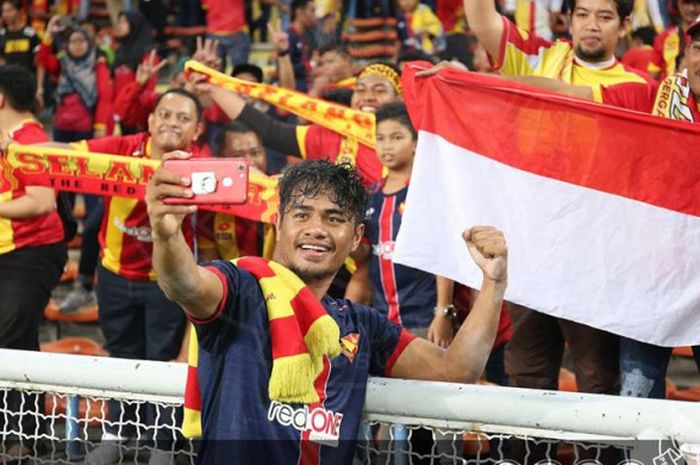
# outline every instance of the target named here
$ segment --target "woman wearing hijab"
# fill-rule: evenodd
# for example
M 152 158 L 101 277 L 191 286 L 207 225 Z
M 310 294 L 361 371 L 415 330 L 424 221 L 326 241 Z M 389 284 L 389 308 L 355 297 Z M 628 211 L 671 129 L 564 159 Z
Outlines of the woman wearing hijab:
M 120 12 L 115 33 L 118 44 L 113 65 L 114 88 L 115 92 L 119 92 L 129 84 L 136 80 L 136 72 L 140 63 L 149 59 L 150 52 L 155 48 L 152 35 L 152 28 L 142 13 L 138 11 Z M 134 134 L 146 128 L 139 127 L 139 122 L 125 117 L 121 122 L 122 134 Z M 157 81 L 157 74 L 154 74 L 144 85 L 145 89 L 150 93 L 154 92 Z
M 58 78 L 56 93 L 56 106 L 53 137 L 55 141 L 70 142 L 110 134 L 113 126 L 112 91 L 109 68 L 104 58 L 98 55 L 95 46 L 86 30 L 77 27 L 69 30 L 64 48 L 56 56 L 52 49 L 53 34 L 47 34 L 41 44 L 36 58 L 39 65 L 45 68 L 47 72 Z M 59 17 L 54 15 L 47 29 L 51 32 L 53 23 L 57 22 Z

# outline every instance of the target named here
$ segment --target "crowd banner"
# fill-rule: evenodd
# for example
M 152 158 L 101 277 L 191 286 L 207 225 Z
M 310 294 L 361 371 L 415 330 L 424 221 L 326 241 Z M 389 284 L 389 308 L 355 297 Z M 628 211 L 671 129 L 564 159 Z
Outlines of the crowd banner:
M 262 83 L 256 83 L 238 79 L 217 71 L 193 60 L 185 62 L 185 71 L 199 73 L 207 76 L 211 83 L 237 93 L 255 98 L 345 136 L 356 140 L 365 145 L 374 148 L 376 144 L 375 125 L 375 115 L 371 113 L 355 110 L 345 106 L 309 96 L 303 93 Z
M 424 66 L 413 63 L 405 68 L 403 82 L 408 110 L 419 134 L 417 153 L 404 214 L 393 257 L 399 263 L 444 275 L 477 289 L 481 284 L 481 273 L 470 258 L 460 233 L 474 225 L 493 225 L 504 232 L 509 248 L 509 284 L 506 299 L 539 311 L 649 343 L 665 346 L 700 344 L 700 173 L 698 167 L 699 125 L 665 119 L 541 91 L 508 82 L 497 77 L 444 69 L 429 77 L 415 76 Z
M 97 153 L 35 145 L 13 144 L 9 145 L 4 161 L 4 176 L 12 182 L 17 172 L 27 179 L 34 177 L 47 179 L 56 190 L 111 196 L 134 198 L 144 198 L 146 185 L 152 175 L 160 165 L 160 160 Z M 200 209 L 226 213 L 251 220 L 274 224 L 279 204 L 276 178 L 251 170 L 249 176 L 248 197 L 245 204 L 237 205 L 202 205 Z

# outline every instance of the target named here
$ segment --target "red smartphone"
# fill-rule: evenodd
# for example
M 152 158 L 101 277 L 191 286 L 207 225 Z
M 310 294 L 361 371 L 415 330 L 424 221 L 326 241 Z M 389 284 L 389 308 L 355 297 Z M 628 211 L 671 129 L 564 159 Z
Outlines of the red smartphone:
M 172 197 L 164 199 L 164 203 L 169 204 L 241 204 L 246 202 L 248 190 L 248 161 L 243 158 L 196 158 L 183 160 L 172 159 L 165 161 L 163 167 L 180 175 L 191 179 L 191 188 L 195 196 L 189 199 Z

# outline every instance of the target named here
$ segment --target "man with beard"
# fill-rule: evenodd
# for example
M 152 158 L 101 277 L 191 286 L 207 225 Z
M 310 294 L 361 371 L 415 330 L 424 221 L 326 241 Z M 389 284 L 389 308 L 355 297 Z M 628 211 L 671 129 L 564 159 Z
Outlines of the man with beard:
M 503 75 L 525 77 L 547 77 L 580 88 L 586 88 L 596 102 L 602 102 L 604 93 L 609 95 L 608 103 L 635 109 L 651 95 L 651 84 L 646 78 L 618 62 L 614 55 L 615 48 L 626 32 L 633 4 L 632 0 L 574 0 L 571 6 L 571 26 L 572 42 L 562 41 L 551 42 L 522 31 L 497 12 L 492 2 L 487 0 L 464 0 L 467 18 L 477 37 L 488 53 L 494 65 Z M 505 366 L 512 386 L 556 390 L 565 341 L 569 344 L 579 389 L 583 392 L 618 394 L 618 336 L 577 323 L 547 315 L 521 306 L 512 305 L 514 335 L 506 351 Z

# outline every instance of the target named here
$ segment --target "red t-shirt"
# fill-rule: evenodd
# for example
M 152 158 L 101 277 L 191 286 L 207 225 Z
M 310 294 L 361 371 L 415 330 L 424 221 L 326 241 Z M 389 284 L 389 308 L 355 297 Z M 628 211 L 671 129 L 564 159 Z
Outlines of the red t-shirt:
M 206 16 L 207 32 L 211 34 L 230 35 L 242 31 L 246 25 L 244 0 L 201 0 L 202 8 L 206 10 Z
M 119 197 L 106 197 L 103 220 L 99 234 L 99 240 L 102 250 L 102 264 L 106 269 L 127 279 L 156 281 L 156 274 L 152 267 L 152 248 L 151 229 L 145 201 L 140 199 Z M 147 132 L 133 135 L 108 137 L 84 141 L 78 144 L 86 144 L 88 151 L 144 158 L 151 158 L 150 136 Z M 183 221 L 183 230 L 188 243 L 192 243 L 192 231 L 189 217 Z M 198 155 L 197 149 L 193 149 L 194 154 Z
M 307 126 L 297 126 L 297 138 L 302 156 L 306 159 L 326 159 L 338 163 L 350 163 L 356 167 L 366 186 L 373 184 L 382 178 L 383 167 L 374 149 L 360 143 L 351 143 L 338 133 L 318 125 L 314 124 Z
M 624 53 L 621 61 L 623 65 L 645 72 L 648 72 L 649 65 L 654 55 L 654 51 L 650 45 L 641 47 L 630 49 Z
M 20 248 L 42 246 L 62 242 L 64 237 L 63 223 L 55 209 L 47 214 L 25 219 L 9 219 L 0 217 L 0 255 Z M 4 202 L 24 196 L 26 185 L 33 185 L 51 187 L 48 179 L 44 180 L 34 178 L 30 181 L 26 180 L 19 172 L 15 171 L 8 176 L 6 171 L 0 171 L 0 202 Z M 8 134 L 15 141 L 22 144 L 30 144 L 47 142 L 48 140 L 43 128 L 39 123 L 33 120 L 27 120 Z

